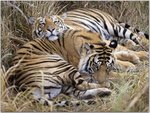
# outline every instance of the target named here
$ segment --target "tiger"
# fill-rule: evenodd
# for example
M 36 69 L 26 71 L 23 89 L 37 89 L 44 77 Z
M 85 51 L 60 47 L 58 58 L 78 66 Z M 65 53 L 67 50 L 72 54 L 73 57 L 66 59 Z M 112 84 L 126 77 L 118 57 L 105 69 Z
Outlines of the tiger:
M 138 52 L 131 50 L 130 50 L 123 46 L 119 44 L 118 43 L 117 49 L 116 47 L 115 52 L 113 52 L 114 55 L 117 60 L 116 59 L 116 64 L 115 66 L 117 70 L 121 70 L 126 71 L 131 69 L 132 71 L 136 71 L 136 67 L 135 65 L 140 63 L 141 60 L 145 60 L 148 59 L 148 52 L 144 51 L 136 51 Z M 39 20 L 38 19 L 33 22 L 37 24 L 33 24 L 34 26 L 33 32 L 33 36 L 36 37 L 40 38 L 41 36 L 37 35 L 41 33 L 42 35 L 45 34 L 45 30 L 47 32 L 49 32 L 49 28 L 52 26 L 55 26 L 52 24 L 55 24 L 57 30 L 59 27 L 57 26 L 65 26 L 61 28 L 67 28 L 66 27 L 66 25 L 64 21 L 63 21 L 65 17 L 61 17 L 61 19 L 59 15 L 53 15 L 50 17 L 42 17 L 45 18 L 40 20 L 44 20 L 46 21 L 39 22 Z M 44 37 L 50 40 L 51 35 L 47 36 L 49 37 L 44 36 L 41 38 L 45 38 Z M 77 29 L 86 30 L 83 27 L 79 26 L 79 27 L 75 29 Z M 104 41 L 108 44 L 111 42 L 107 40 L 102 40 Z M 40 33 L 38 33 L 38 32 L 40 28 Z M 43 26 L 42 28 L 39 26 Z M 55 27 L 52 28 L 55 29 Z M 72 28 L 71 28 L 69 29 L 74 29 Z M 65 31 L 67 29 L 63 30 Z M 60 34 L 62 33 L 61 31 Z M 71 44 L 70 47 L 72 46 Z M 58 37 L 57 35 L 56 37 Z
M 30 17 L 29 20 L 29 24 L 32 25 L 32 30 L 33 28 L 32 33 L 32 34 L 34 38 L 36 33 L 36 37 L 40 38 L 44 38 L 45 37 L 52 41 L 56 40 L 58 39 L 58 35 L 62 33 L 66 30 L 68 29 L 66 25 L 64 23 L 63 19 L 61 17 L 54 15 L 53 14 L 50 18 L 49 20 L 49 17 L 42 18 L 44 17 L 39 17 L 35 19 L 34 17 Z
M 101 83 L 105 82 L 107 77 L 108 77 L 109 73 L 113 67 L 115 61 L 114 57 L 112 53 L 117 46 L 117 41 L 114 40 L 109 43 L 109 45 L 102 41 L 98 33 L 94 33 L 90 31 L 80 30 L 74 30 L 70 29 L 60 34 L 58 39 L 54 41 L 50 41 L 45 38 L 37 38 L 29 42 L 24 45 L 17 51 L 15 56 L 13 59 L 13 65 L 6 73 L 5 78 L 8 83 L 8 86 L 15 85 L 19 91 L 29 90 L 32 94 L 33 98 L 40 103 L 47 105 L 59 105 L 59 103 L 55 103 L 51 100 L 58 96 L 62 93 L 67 95 L 76 97 L 78 99 L 89 99 L 97 96 L 101 97 L 111 95 L 111 90 L 101 85 Z M 88 82 L 84 75 L 91 77 L 96 82 Z M 76 58 L 76 60 L 72 60 L 72 58 Z M 66 102 L 62 102 L 63 104 L 68 103 Z
M 139 42 L 140 38 L 144 38 L 142 36 L 149 40 L 149 35 L 137 29 L 132 27 L 129 25 L 128 24 L 117 21 L 118 20 L 112 17 L 112 16 L 107 13 L 97 9 L 89 9 L 83 8 L 81 9 L 74 9 L 76 10 L 66 12 L 60 15 L 60 16 L 64 18 L 64 22 L 68 28 L 75 28 L 79 29 L 79 26 L 85 29 L 91 30 L 91 31 L 100 33 L 104 39 L 109 40 L 114 39 L 114 38 L 121 44 L 125 46 L 126 44 L 127 46 L 125 47 L 131 48 L 137 44 L 141 43 Z
M 64 29 L 68 29 L 66 28 L 73 29 L 85 29 L 90 30 L 94 32 L 97 32 L 101 34 L 103 39 L 105 39 L 110 40 L 115 38 L 119 42 L 124 45 L 128 45 L 126 47 L 133 46 L 131 45 L 139 44 L 139 41 L 142 36 L 149 40 L 149 35 L 137 29 L 132 27 L 129 25 L 128 24 L 117 21 L 117 20 L 107 13 L 97 9 L 87 9 L 83 8 L 85 9 L 78 9 L 71 11 L 69 11 L 59 15 L 54 15 L 50 16 L 51 20 L 55 23 L 61 26 L 61 29 L 63 25 L 64 27 Z M 39 34 L 41 33 L 44 37 L 44 31 L 43 33 L 41 32 L 42 30 L 40 29 L 36 31 L 38 35 Z M 51 33 L 46 33 L 45 35 L 46 37 L 50 37 Z M 61 20 L 60 18 L 61 16 Z M 64 25 L 62 24 L 66 24 Z M 54 26 L 53 24 L 52 26 Z M 50 39 L 51 41 L 51 38 Z M 53 41 L 53 38 L 52 39 Z

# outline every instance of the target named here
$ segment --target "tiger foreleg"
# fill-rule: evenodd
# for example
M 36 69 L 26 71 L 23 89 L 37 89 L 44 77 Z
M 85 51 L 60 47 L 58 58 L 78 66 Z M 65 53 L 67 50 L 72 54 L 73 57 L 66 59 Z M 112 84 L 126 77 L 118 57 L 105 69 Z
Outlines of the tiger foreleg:
M 107 88 L 97 88 L 95 89 L 91 89 L 84 91 L 76 91 L 74 94 L 75 97 L 79 99 L 91 99 L 97 96 L 100 97 L 109 96 L 111 94 L 111 90 L 110 90 Z
M 119 60 L 126 61 L 128 61 L 135 64 L 139 64 L 140 62 L 140 58 L 136 55 L 134 51 L 126 50 L 122 51 L 114 52 L 115 57 Z
M 60 106 L 60 107 L 72 105 L 70 106 L 77 106 L 81 104 L 81 102 L 88 104 L 88 105 L 96 103 L 96 101 L 92 99 L 94 99 L 96 97 L 102 97 L 109 96 L 111 94 L 111 90 L 110 90 L 107 88 L 103 88 L 91 89 L 84 91 L 79 90 L 75 88 L 72 88 L 72 90 L 63 93 L 69 96 L 77 98 L 79 100 L 73 100 L 73 101 L 71 100 L 67 101 L 69 100 L 65 101 L 67 100 L 63 101 L 55 102 L 55 106 Z
M 98 102 L 94 99 L 90 99 L 86 100 L 69 100 L 71 101 L 66 100 L 57 102 L 55 102 L 54 106 L 59 107 L 70 106 L 77 107 L 84 104 L 88 105 L 92 105 L 97 103 Z
M 111 90 L 110 90 L 107 88 L 99 88 L 84 90 L 85 91 L 81 90 L 77 89 L 78 88 L 70 87 L 69 88 L 67 87 L 65 88 L 64 89 L 63 94 L 68 95 L 66 96 L 74 97 L 78 99 L 91 99 L 97 96 L 101 97 L 108 96 L 111 94 Z M 69 90 L 66 90 L 67 89 Z
M 116 60 L 115 67 L 117 70 L 126 71 L 136 71 L 136 67 L 133 63 L 126 61 Z
M 141 61 L 144 60 L 148 60 L 149 58 L 149 53 L 145 51 L 135 51 L 135 53 L 139 58 Z

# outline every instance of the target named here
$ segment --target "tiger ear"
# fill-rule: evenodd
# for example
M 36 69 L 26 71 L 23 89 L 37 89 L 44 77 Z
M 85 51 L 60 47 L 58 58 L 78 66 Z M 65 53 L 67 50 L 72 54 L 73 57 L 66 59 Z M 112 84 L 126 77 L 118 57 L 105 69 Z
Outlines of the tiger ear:
M 34 18 L 36 17 L 29 17 L 28 20 L 29 25 L 33 25 L 36 19 Z
M 85 43 L 84 45 L 84 49 L 85 48 L 88 50 L 90 50 L 94 48 L 94 46 L 93 45 L 89 43 Z
M 78 53 L 82 56 L 83 55 L 84 56 L 90 53 L 91 53 L 92 50 L 91 50 L 94 46 L 88 43 L 84 43 L 78 51 Z
M 93 45 L 89 43 L 85 43 L 83 46 L 84 50 L 85 48 L 86 53 L 89 53 L 87 54 L 91 53 L 91 52 L 94 47 Z
M 49 17 L 51 18 L 54 23 L 55 19 L 56 21 L 57 19 L 56 15 L 53 15 Z
M 67 13 L 64 13 L 60 16 L 63 20 L 67 18 Z

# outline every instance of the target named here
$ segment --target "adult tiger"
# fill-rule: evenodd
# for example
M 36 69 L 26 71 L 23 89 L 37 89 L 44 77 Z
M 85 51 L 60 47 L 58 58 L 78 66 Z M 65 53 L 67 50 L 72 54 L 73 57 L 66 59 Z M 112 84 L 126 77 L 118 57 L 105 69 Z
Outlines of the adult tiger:
M 68 94 L 72 95 L 80 99 L 84 99 L 93 97 L 97 95 L 103 96 L 108 95 L 112 92 L 106 88 L 101 88 L 100 84 L 94 83 L 89 83 L 83 78 L 82 73 L 93 76 L 99 83 L 105 82 L 111 68 L 113 67 L 115 60 L 111 52 L 117 47 L 117 42 L 113 41 L 108 45 L 102 41 L 98 33 L 93 33 L 89 31 L 67 30 L 59 36 L 58 40 L 52 41 L 45 39 L 36 39 L 31 41 L 24 45 L 17 51 L 16 55 L 13 60 L 14 65 L 7 71 L 6 75 L 6 79 L 10 85 L 15 85 L 21 90 L 27 89 L 32 90 L 33 95 L 36 100 L 47 104 L 51 101 L 46 100 L 52 99 L 57 96 L 61 93 Z M 72 58 L 76 58 L 76 60 L 72 60 Z M 44 95 L 42 95 L 42 91 L 44 91 Z
M 50 17 L 45 17 L 43 18 L 41 17 L 36 20 L 33 25 L 33 35 L 35 35 L 39 38 L 48 38 L 50 40 L 55 39 L 53 38 L 54 36 L 56 40 L 57 38 L 58 40 L 58 35 L 59 35 L 65 31 L 66 30 L 66 26 L 65 23 L 61 17 L 57 15 L 54 16 L 54 15 Z M 120 69 L 124 71 L 129 70 L 136 70 L 136 66 L 133 64 L 137 64 L 140 63 L 140 60 L 147 59 L 148 59 L 148 52 L 144 51 L 138 51 L 138 52 L 130 50 L 120 45 L 116 48 L 114 53 L 113 53 L 117 60 L 116 61 L 116 69 Z M 86 30 L 83 27 L 79 26 L 76 28 L 76 26 L 72 26 L 75 27 L 73 28 Z M 104 40 L 108 45 L 110 42 L 111 41 Z M 56 35 L 54 35 L 56 31 L 60 31 L 56 33 L 58 34 Z M 71 47 L 74 45 L 72 45 L 67 44 Z
M 147 39 L 149 39 L 149 35 L 145 33 L 144 33 L 139 30 L 135 28 L 131 31 L 131 28 L 134 28 L 129 25 L 121 22 L 119 22 L 114 18 L 110 15 L 109 14 L 97 9 L 87 9 L 83 8 L 85 9 L 77 9 L 72 11 L 68 11 L 60 16 L 64 18 L 64 22 L 68 28 L 76 28 L 77 26 L 77 30 L 80 27 L 91 31 L 100 33 L 104 39 L 110 40 L 115 38 L 120 43 L 124 45 L 128 44 L 127 45 L 127 47 L 128 47 L 130 43 L 130 47 L 131 46 L 139 43 L 138 39 L 142 36 L 145 35 L 143 36 Z M 133 43 L 134 42 L 136 43 Z

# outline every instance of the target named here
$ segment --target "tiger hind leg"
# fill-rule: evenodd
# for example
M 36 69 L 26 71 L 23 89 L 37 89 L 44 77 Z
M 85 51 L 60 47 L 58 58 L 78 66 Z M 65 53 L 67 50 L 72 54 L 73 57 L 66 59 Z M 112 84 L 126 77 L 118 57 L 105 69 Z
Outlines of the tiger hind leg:
M 41 104 L 46 105 L 53 105 L 53 101 L 52 100 L 53 98 L 58 96 L 61 92 L 61 87 L 56 87 L 58 88 L 48 89 L 50 90 L 40 88 L 36 88 L 32 89 L 32 92 L 31 90 L 33 97 L 33 99 Z

